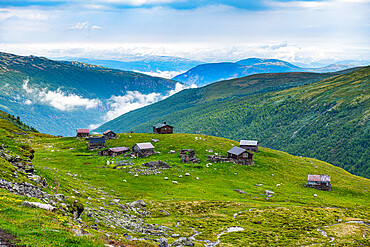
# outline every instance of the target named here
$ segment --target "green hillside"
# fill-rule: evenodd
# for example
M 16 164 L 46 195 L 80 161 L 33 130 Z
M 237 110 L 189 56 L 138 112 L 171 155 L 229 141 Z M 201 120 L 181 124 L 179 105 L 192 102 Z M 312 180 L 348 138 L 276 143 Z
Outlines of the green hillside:
M 370 178 L 369 141 L 369 80 L 370 66 L 347 74 L 334 76 L 317 82 L 303 85 L 310 82 L 310 74 L 276 74 L 277 78 L 301 76 L 290 80 L 270 80 L 270 88 L 263 83 L 268 80 L 254 80 L 258 75 L 247 77 L 243 79 L 220 82 L 198 89 L 186 90 L 155 104 L 123 115 L 105 124 L 97 130 L 101 131 L 111 129 L 119 132 L 131 130 L 135 132 L 150 132 L 152 124 L 165 121 L 174 126 L 176 132 L 187 133 L 200 133 L 224 137 L 236 140 L 243 139 L 256 139 L 264 146 L 285 151 L 297 155 L 301 155 L 324 160 L 358 175 Z M 284 90 L 264 93 L 266 91 L 273 91 L 273 86 L 276 81 L 276 87 L 282 88 L 296 85 L 300 82 L 302 86 Z M 304 81 L 300 79 L 303 75 L 307 77 Z
M 156 135 L 152 134 L 119 134 L 119 139 L 107 141 L 107 147 L 126 146 L 131 147 L 134 143 L 150 141 L 155 138 L 160 141 L 153 143 L 158 153 L 146 158 L 110 158 L 97 156 L 95 151 L 86 151 L 86 142 L 72 138 L 57 138 L 41 134 L 28 132 L 23 135 L 14 134 L 20 130 L 9 121 L 0 119 L 0 136 L 2 144 L 6 144 L 13 154 L 23 152 L 26 157 L 31 147 L 35 152 L 32 162 L 35 167 L 35 174 L 47 179 L 47 187 L 38 186 L 51 195 L 62 194 L 69 197 L 62 201 L 47 199 L 42 203 L 55 201 L 57 209 L 55 213 L 41 209 L 28 208 L 21 205 L 23 201 L 41 201 L 37 199 L 15 195 L 0 188 L 0 229 L 17 236 L 17 243 L 29 246 L 103 246 L 107 244 L 118 246 L 158 246 L 157 240 L 163 236 L 171 243 L 182 237 L 190 237 L 195 246 L 203 246 L 207 240 L 222 246 L 286 246 L 309 245 L 327 246 L 333 243 L 339 246 L 347 246 L 353 244 L 368 245 L 369 226 L 354 221 L 369 223 L 369 197 L 368 190 L 370 183 L 368 179 L 352 175 L 342 169 L 315 159 L 293 156 L 286 153 L 261 147 L 259 152 L 254 155 L 254 166 L 235 165 L 231 163 L 208 163 L 207 154 L 222 154 L 238 143 L 229 139 L 197 134 Z M 332 192 L 322 191 L 304 187 L 308 174 L 329 174 L 332 179 Z M 15 178 L 15 168 L 0 156 L 2 174 L 0 178 L 10 182 L 25 181 L 36 184 L 20 171 Z M 201 162 L 197 164 L 181 164 L 178 154 L 182 148 L 192 148 Z M 150 170 L 141 165 L 146 162 L 159 160 L 166 162 L 172 167 L 165 170 Z M 68 210 L 75 200 L 85 207 L 80 219 L 75 220 Z M 140 199 L 148 204 L 144 208 L 127 204 Z M 117 162 L 124 160 L 132 163 L 119 169 L 113 169 Z M 265 190 L 274 191 L 274 195 L 266 200 Z M 323 235 L 317 228 L 324 230 L 327 236 Z M 228 229 L 238 230 L 233 232 L 223 232 Z M 239 193 L 233 190 L 240 190 L 246 193 Z
M 0 109 L 4 110 L 13 115 L 20 115 L 26 123 L 33 126 L 42 132 L 58 135 L 74 135 L 76 128 L 85 128 L 92 124 L 100 124 L 105 121 L 104 117 L 107 112 L 112 109 L 114 102 L 110 97 L 114 96 L 124 96 L 129 91 L 144 94 L 156 93 L 166 95 L 169 91 L 174 89 L 176 82 L 169 80 L 126 71 L 103 68 L 96 69 L 94 65 L 76 66 L 73 63 L 69 64 L 40 57 L 30 56 L 19 56 L 0 52 Z

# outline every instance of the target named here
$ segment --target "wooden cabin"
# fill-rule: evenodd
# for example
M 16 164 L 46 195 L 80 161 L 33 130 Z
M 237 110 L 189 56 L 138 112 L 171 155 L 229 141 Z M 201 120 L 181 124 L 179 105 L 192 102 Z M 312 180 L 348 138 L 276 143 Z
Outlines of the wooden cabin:
M 160 134 L 172 134 L 173 132 L 173 127 L 169 125 L 166 124 L 166 122 L 162 123 L 164 124 L 159 123 L 155 125 L 153 125 L 153 133 Z
M 140 157 L 145 157 L 151 155 L 155 153 L 154 149 L 155 147 L 149 142 L 145 142 L 147 143 L 136 143 L 132 148 L 133 153 L 137 156 Z
M 114 131 L 108 130 L 104 132 L 103 131 L 103 135 L 106 140 L 113 139 L 117 138 L 117 137 L 116 133 L 112 132 Z
M 253 154 L 246 150 L 246 149 L 239 147 L 234 147 L 228 151 L 228 158 L 236 159 L 241 160 L 253 160 Z
M 258 141 L 254 140 L 241 140 L 239 144 L 240 147 L 247 150 L 252 151 L 257 153 L 258 151 Z
M 92 149 L 97 149 L 104 148 L 105 146 L 105 138 L 103 137 L 89 137 L 87 147 L 87 149 L 91 150 Z
M 114 147 L 116 148 L 111 148 L 104 150 L 98 151 L 97 154 L 101 156 L 105 156 L 114 157 L 121 155 L 130 151 L 131 150 L 127 147 Z
M 84 138 L 89 137 L 90 133 L 89 129 L 77 129 L 76 139 L 77 138 Z
M 308 187 L 317 189 L 330 191 L 331 189 L 330 176 L 326 175 L 327 174 L 324 174 L 320 175 L 308 175 L 308 181 L 306 185 L 306 187 Z

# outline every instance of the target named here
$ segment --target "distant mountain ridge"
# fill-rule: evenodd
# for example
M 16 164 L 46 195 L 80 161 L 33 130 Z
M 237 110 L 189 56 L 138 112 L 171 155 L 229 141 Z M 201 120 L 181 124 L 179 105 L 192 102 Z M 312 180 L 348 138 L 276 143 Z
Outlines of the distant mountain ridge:
M 93 65 L 78 66 L 35 56 L 19 56 L 0 52 L 0 108 L 14 115 L 21 115 L 24 122 L 43 132 L 56 135 L 73 135 L 76 128 L 87 127 L 92 124 L 102 124 L 107 112 L 118 109 L 123 103 L 128 105 L 132 103 L 143 104 L 153 102 L 159 99 L 162 95 L 166 95 L 176 87 L 176 82 L 166 79 L 146 75 L 138 73 L 100 67 Z
M 195 67 L 182 74 L 176 76 L 171 79 L 181 82 L 188 85 L 194 84 L 198 86 L 203 86 L 218 81 L 238 78 L 254 74 L 267 73 L 301 72 L 318 72 L 322 73 L 327 72 L 333 72 L 342 70 L 355 66 L 347 65 L 331 65 L 321 68 L 302 68 L 282 60 L 274 59 L 249 58 L 238 61 L 234 63 L 230 62 L 214 63 L 202 64 Z
M 262 146 L 289 152 L 293 154 L 317 158 L 341 167 L 354 174 L 366 177 L 370 177 L 369 142 L 369 115 L 370 103 L 369 98 L 370 66 L 359 69 L 354 69 L 333 73 L 314 73 L 300 72 L 276 74 L 258 74 L 236 79 L 218 82 L 200 88 L 185 90 L 173 96 L 149 106 L 125 114 L 99 127 L 99 131 L 109 129 L 119 132 L 123 132 L 131 130 L 135 132 L 150 132 L 152 124 L 165 121 L 173 126 L 175 132 L 188 133 L 198 133 L 219 136 L 236 140 L 243 139 L 257 139 Z

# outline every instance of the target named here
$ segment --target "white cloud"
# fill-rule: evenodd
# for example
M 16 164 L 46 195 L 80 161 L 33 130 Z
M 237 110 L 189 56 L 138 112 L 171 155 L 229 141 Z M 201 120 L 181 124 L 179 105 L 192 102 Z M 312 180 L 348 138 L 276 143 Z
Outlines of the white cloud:
M 136 72 L 141 73 L 155 77 L 159 77 L 169 79 L 171 79 L 176 76 L 185 72 L 187 71 L 162 71 L 158 70 L 155 72 L 146 72 L 135 70 L 133 71 Z
M 109 121 L 123 114 L 127 113 L 131 111 L 157 102 L 175 94 L 185 89 L 190 88 L 195 88 L 197 85 L 187 86 L 176 82 L 175 89 L 168 91 L 166 95 L 162 95 L 158 93 L 143 94 L 137 91 L 128 91 L 125 95 L 121 96 L 112 96 L 110 99 L 110 109 L 107 113 L 104 120 Z
M 86 30 L 90 31 L 92 30 L 103 29 L 102 27 L 95 25 L 90 26 L 88 21 L 84 22 L 79 22 L 69 28 L 68 30 Z
M 97 0 L 94 2 L 103 3 L 107 3 L 120 4 L 124 4 L 134 6 L 141 6 L 147 4 L 154 4 L 169 3 L 178 2 L 182 0 Z
M 96 108 L 102 102 L 98 99 L 92 99 L 84 98 L 81 96 L 75 94 L 65 93 L 59 88 L 55 91 L 51 91 L 46 88 L 41 90 L 36 88 L 32 88 L 28 86 L 29 79 L 24 80 L 22 87 L 33 99 L 33 100 L 38 102 L 45 103 L 57 109 L 64 111 L 69 111 L 74 109 L 77 107 L 83 107 L 86 109 Z M 29 98 L 25 103 L 33 104 Z
M 26 99 L 24 103 L 24 104 L 29 105 L 33 104 L 31 103 L 33 102 L 29 99 Z

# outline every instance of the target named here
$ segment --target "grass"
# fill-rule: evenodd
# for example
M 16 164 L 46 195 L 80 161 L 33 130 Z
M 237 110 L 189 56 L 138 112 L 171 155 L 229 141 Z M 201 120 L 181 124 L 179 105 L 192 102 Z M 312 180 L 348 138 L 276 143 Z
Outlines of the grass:
M 146 210 L 152 213 L 145 217 L 146 223 L 163 225 L 173 229 L 173 234 L 190 237 L 195 233 L 192 228 L 201 233 L 194 238 L 201 240 L 217 241 L 217 235 L 229 227 L 236 226 L 243 227 L 244 231 L 227 233 L 219 237 L 220 242 L 219 246 L 255 246 L 284 245 L 288 246 L 307 245 L 318 243 L 323 246 L 329 245 L 330 237 L 335 237 L 335 242 L 339 245 L 352 244 L 354 240 L 365 241 L 362 235 L 368 231 L 367 226 L 343 223 L 334 225 L 338 219 L 346 220 L 357 219 L 369 222 L 369 180 L 364 178 L 352 175 L 342 169 L 321 161 L 309 158 L 293 156 L 284 152 L 263 148 L 254 156 L 254 166 L 235 165 L 230 163 L 214 163 L 208 166 L 207 155 L 216 153 L 225 155 L 230 148 L 238 143 L 229 139 L 197 134 L 180 134 L 164 135 L 129 133 L 118 134 L 118 139 L 106 141 L 108 147 L 124 146 L 131 147 L 136 143 L 150 141 L 154 138 L 160 141 L 153 144 L 159 153 L 146 158 L 129 159 L 135 165 L 122 169 L 112 169 L 119 159 L 97 156 L 95 151 L 86 151 L 86 142 L 72 138 L 57 138 L 35 133 L 15 138 L 4 138 L 12 132 L 2 129 L 2 141 L 14 146 L 14 150 L 26 140 L 30 140 L 31 148 L 35 150 L 35 157 L 32 161 L 36 168 L 35 173 L 47 179 L 49 194 L 62 193 L 81 202 L 85 207 L 96 209 L 103 207 L 107 210 L 122 210 L 116 205 L 111 205 L 112 199 L 120 199 L 120 204 L 142 199 L 149 203 Z M 20 243 L 30 246 L 101 246 L 105 243 L 119 243 L 128 246 L 156 246 L 154 241 L 128 241 L 124 234 L 127 233 L 134 237 L 145 237 L 142 233 L 129 232 L 121 228 L 113 228 L 102 221 L 97 223 L 83 212 L 82 218 L 83 224 L 75 223 L 70 216 L 59 211 L 56 214 L 37 209 L 26 208 L 20 205 L 22 201 L 29 199 L 0 190 L 0 228 L 18 236 Z M 327 192 L 303 187 L 308 174 L 323 174 L 332 176 L 332 191 Z M 172 167 L 156 175 L 144 175 L 140 173 L 135 177 L 135 169 L 143 169 L 142 164 L 152 160 L 161 160 L 166 162 Z M 182 164 L 178 156 L 178 151 L 185 148 L 194 149 L 201 164 Z M 92 235 L 75 236 L 71 229 L 83 229 Z M 276 193 L 267 202 L 264 190 L 271 190 Z M 327 226 L 327 238 L 315 229 Z M 95 230 L 88 227 L 96 223 L 100 230 Z M 167 238 L 171 244 L 176 238 L 169 235 Z M 246 194 L 238 194 L 234 189 L 244 190 Z M 7 164 L 1 168 L 6 171 L 12 168 Z M 196 246 L 202 246 L 203 242 L 195 240 Z M 171 181 L 178 181 L 177 186 Z M 168 152 L 175 149 L 173 154 Z M 111 236 L 106 238 L 105 233 Z

